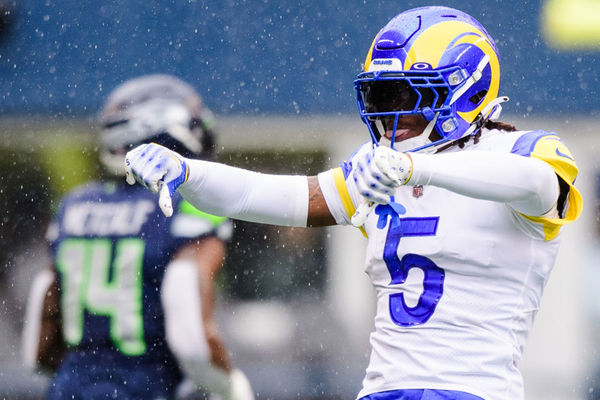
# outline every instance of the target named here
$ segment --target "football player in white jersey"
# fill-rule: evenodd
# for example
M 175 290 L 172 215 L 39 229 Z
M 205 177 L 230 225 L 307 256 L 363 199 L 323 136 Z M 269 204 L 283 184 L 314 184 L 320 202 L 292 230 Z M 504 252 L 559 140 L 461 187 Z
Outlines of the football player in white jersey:
M 377 309 L 370 361 L 358 399 L 429 399 L 490 400 L 523 399 L 524 391 L 519 366 L 523 349 L 560 244 L 562 226 L 576 220 L 582 209 L 582 197 L 573 185 L 578 171 L 571 153 L 557 134 L 539 130 L 522 131 L 496 120 L 507 97 L 498 97 L 500 70 L 498 51 L 492 38 L 474 18 L 460 11 L 444 7 L 421 7 L 398 14 L 377 33 L 355 84 L 360 114 L 372 138 L 339 167 L 311 177 L 260 174 L 220 164 L 190 160 L 152 143 L 135 149 L 127 154 L 128 183 L 137 181 L 159 195 L 159 205 L 168 216 L 172 213 L 170 195 L 178 190 L 188 202 L 207 212 L 255 222 L 296 226 L 353 225 L 360 228 L 368 239 L 365 269 L 377 291 Z

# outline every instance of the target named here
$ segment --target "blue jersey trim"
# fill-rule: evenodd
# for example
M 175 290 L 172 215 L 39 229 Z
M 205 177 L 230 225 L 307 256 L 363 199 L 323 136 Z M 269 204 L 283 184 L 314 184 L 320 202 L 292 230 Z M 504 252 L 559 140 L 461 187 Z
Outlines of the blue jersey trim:
M 467 393 L 459 391 L 423 389 L 406 389 L 402 390 L 396 390 L 374 393 L 361 398 L 358 400 L 484 400 L 483 398 Z
M 575 161 L 574 159 L 567 154 L 560 152 L 558 148 L 557 147 L 555 151 L 558 156 L 567 158 L 573 161 Z
M 556 136 L 556 134 L 548 132 L 541 130 L 535 130 L 525 134 L 518 139 L 513 146 L 511 153 L 527 157 L 529 157 L 535 148 L 538 141 L 544 137 L 551 136 Z

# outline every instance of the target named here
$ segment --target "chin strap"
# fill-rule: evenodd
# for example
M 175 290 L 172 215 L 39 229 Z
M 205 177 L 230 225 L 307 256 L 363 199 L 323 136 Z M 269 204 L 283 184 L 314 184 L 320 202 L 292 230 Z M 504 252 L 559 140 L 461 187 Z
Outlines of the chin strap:
M 462 138 L 466 137 L 472 134 L 477 130 L 480 129 L 487 120 L 496 120 L 500 115 L 502 110 L 501 103 L 509 101 L 509 98 L 506 96 L 501 96 L 489 102 L 479 114 L 478 116 L 461 137 Z M 486 115 L 491 111 L 490 115 L 486 119 Z
M 480 114 L 484 120 L 490 120 L 494 121 L 500 116 L 502 109 L 501 103 L 508 102 L 510 97 L 505 96 L 501 96 L 493 100 L 488 103 L 481 112 Z M 490 115 L 486 119 L 485 116 L 491 111 Z
M 434 128 L 440 113 L 436 112 L 434 117 L 429 123 L 426 127 L 423 132 L 420 136 L 422 136 L 426 139 L 424 144 L 426 144 L 430 143 L 429 137 Z

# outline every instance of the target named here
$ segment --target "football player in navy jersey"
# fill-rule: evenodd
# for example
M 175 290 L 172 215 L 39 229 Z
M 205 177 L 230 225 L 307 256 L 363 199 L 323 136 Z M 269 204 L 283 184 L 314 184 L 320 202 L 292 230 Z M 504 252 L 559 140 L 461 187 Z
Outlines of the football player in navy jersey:
M 155 142 L 193 158 L 211 159 L 214 148 L 212 116 L 197 93 L 187 84 L 177 78 L 166 75 L 148 75 L 127 81 L 115 89 L 108 98 L 100 116 L 102 127 L 100 160 L 108 171 L 119 179 L 85 183 L 64 197 L 60 208 L 47 234 L 53 261 L 52 267 L 39 274 L 33 282 L 25 325 L 24 346 L 26 363 L 55 373 L 48 388 L 47 399 L 172 399 L 184 377 L 224 400 L 253 400 L 253 392 L 244 374 L 233 367 L 214 320 L 214 284 L 225 255 L 225 244 L 232 232 L 232 223 L 227 219 L 200 212 L 180 197 L 175 197 L 173 218 L 166 218 L 160 211 L 151 193 L 141 187 L 132 187 L 123 183 L 125 153 L 136 145 L 147 142 Z

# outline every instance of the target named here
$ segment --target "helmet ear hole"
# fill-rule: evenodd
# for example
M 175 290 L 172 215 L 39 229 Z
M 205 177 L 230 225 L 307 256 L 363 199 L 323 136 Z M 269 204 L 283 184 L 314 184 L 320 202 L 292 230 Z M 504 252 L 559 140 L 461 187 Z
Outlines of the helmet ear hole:
M 486 96 L 488 91 L 486 90 L 482 90 L 477 93 L 469 98 L 469 101 L 476 105 L 480 103 L 485 97 Z

